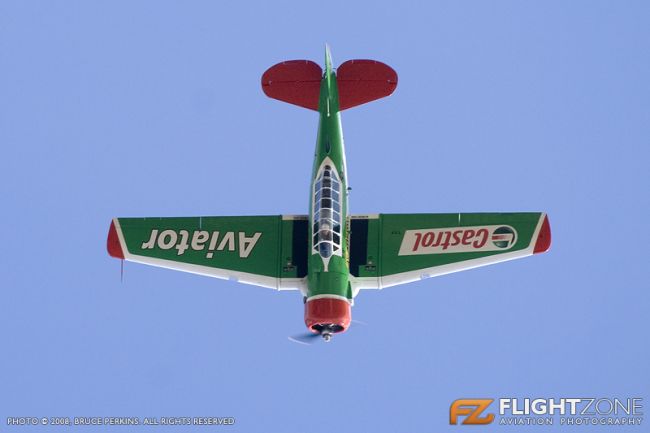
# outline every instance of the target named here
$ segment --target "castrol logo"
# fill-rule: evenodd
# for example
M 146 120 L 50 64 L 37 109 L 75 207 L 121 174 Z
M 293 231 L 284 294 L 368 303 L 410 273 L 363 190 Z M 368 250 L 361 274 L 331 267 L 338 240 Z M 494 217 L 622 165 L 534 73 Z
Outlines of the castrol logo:
M 486 226 L 439 228 L 408 230 L 404 234 L 398 256 L 412 255 L 456 253 L 469 252 L 502 251 L 510 249 L 515 245 L 517 238 L 517 232 L 513 227 L 501 225 Z

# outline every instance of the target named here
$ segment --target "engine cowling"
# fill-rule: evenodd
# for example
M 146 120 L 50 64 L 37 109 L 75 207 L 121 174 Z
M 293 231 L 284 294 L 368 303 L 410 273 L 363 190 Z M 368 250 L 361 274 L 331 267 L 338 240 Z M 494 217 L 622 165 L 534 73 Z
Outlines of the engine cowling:
M 332 333 L 338 333 L 343 332 L 349 327 L 351 320 L 351 306 L 348 301 L 338 298 L 321 297 L 316 299 L 308 300 L 305 304 L 305 312 L 304 317 L 307 328 L 316 333 L 322 333 L 325 329 Z

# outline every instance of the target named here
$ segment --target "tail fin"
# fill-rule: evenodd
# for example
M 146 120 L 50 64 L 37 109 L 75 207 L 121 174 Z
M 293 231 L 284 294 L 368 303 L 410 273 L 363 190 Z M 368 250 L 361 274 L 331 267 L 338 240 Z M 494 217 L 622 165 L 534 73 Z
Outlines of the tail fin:
M 328 44 L 325 44 L 325 69 L 324 78 L 326 82 L 327 92 L 328 96 L 332 95 L 332 90 L 333 72 L 331 53 L 330 48 Z
M 325 74 L 317 63 L 306 60 L 295 60 L 278 63 L 267 70 L 262 77 L 262 88 L 266 96 L 313 110 L 319 110 L 319 97 L 321 80 L 326 80 L 326 89 L 329 90 L 335 83 L 338 87 L 338 106 L 340 111 L 388 96 L 393 93 L 397 85 L 397 74 L 392 68 L 385 64 L 374 60 L 349 60 L 340 65 L 335 74 L 332 72 L 331 53 L 326 44 L 325 65 Z

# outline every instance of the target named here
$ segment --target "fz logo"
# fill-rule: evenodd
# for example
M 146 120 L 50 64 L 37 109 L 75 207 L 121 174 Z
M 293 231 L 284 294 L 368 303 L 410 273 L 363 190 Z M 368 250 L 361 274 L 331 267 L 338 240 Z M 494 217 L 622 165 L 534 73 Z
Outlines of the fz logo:
M 458 399 L 451 404 L 450 411 L 450 425 L 456 425 L 458 422 L 458 417 L 461 416 L 467 417 L 462 422 L 463 425 L 485 425 L 493 422 L 495 415 L 490 413 L 482 417 L 480 416 L 494 400 L 492 399 Z

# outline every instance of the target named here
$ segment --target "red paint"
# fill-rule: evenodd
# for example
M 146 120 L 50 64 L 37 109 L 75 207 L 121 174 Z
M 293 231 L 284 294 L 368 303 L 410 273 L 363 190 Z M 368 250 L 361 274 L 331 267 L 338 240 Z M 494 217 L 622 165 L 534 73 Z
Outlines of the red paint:
M 305 60 L 293 60 L 279 63 L 269 68 L 262 76 L 261 82 L 263 91 L 269 97 L 306 108 L 318 111 L 320 85 L 322 74 L 322 70 L 319 65 L 311 61 Z
M 415 233 L 416 238 L 416 242 L 415 243 L 412 251 L 416 251 L 419 247 L 421 238 L 422 238 L 422 234 L 420 233 Z
M 451 246 L 455 246 L 461 243 L 461 235 L 463 234 L 463 230 L 457 230 L 453 232 L 453 241 L 451 244 Z
M 319 298 L 308 301 L 305 305 L 305 312 L 304 317 L 306 326 L 313 331 L 312 327 L 316 325 L 337 325 L 343 328 L 339 332 L 343 332 L 349 327 L 351 320 L 351 307 L 349 302 L 345 300 L 333 298 Z
M 472 245 L 476 248 L 482 248 L 486 243 L 487 242 L 489 233 L 487 229 L 479 229 L 476 234 L 478 236 L 482 236 L 482 239 L 479 241 L 474 241 Z
M 445 250 L 449 247 L 451 239 L 452 233 L 451 231 L 447 231 L 442 233 L 441 234 L 441 235 L 445 234 L 445 238 L 443 242 L 442 243 L 442 249 Z
M 469 230 L 464 231 L 462 238 L 462 244 L 465 245 L 469 245 L 471 244 L 471 240 L 475 237 L 476 233 L 474 230 L 469 229 Z
M 107 240 L 107 248 L 109 255 L 115 258 L 124 259 L 124 255 L 115 226 L 112 220 L 110 227 Z
M 435 234 L 434 232 L 428 232 L 424 235 L 422 244 L 424 247 L 428 247 L 432 245 L 434 240 Z
M 545 252 L 549 250 L 551 245 L 551 234 L 550 225 L 546 214 L 540 231 L 538 235 L 534 250 L 534 254 L 541 253 Z
M 392 68 L 385 64 L 374 60 L 349 60 L 339 66 L 336 71 L 339 94 L 339 109 L 340 111 L 378 99 L 392 94 L 396 87 L 398 79 L 397 74 Z
M 488 229 L 482 228 L 478 230 L 468 229 L 460 229 L 452 231 L 432 231 L 424 233 L 414 233 L 416 239 L 412 251 L 417 251 L 420 247 L 425 248 L 441 246 L 443 250 L 460 245 L 464 245 L 471 246 L 477 249 L 481 248 L 485 245 L 489 238 L 489 233 Z M 493 235 L 493 240 L 506 239 L 511 239 L 511 235 Z

